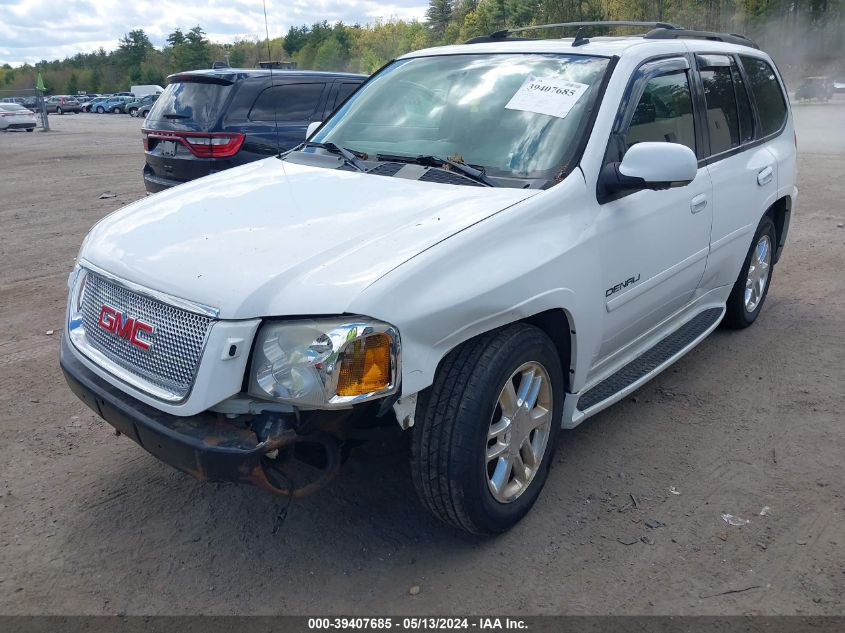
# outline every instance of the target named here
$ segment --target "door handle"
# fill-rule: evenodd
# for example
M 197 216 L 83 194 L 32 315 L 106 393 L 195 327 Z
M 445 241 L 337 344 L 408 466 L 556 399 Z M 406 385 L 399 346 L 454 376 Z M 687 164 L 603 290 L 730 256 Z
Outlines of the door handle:
M 701 194 L 694 197 L 691 201 L 691 213 L 695 214 L 705 209 L 707 205 L 707 199 L 706 194 Z
M 758 185 L 763 186 L 769 184 L 772 180 L 774 175 L 774 171 L 771 166 L 767 166 L 758 173 L 757 178 Z

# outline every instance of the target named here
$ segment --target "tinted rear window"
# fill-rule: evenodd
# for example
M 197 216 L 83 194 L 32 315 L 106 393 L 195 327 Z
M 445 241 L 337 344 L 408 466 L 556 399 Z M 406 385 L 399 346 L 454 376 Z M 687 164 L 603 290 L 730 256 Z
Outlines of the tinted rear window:
M 783 125 L 786 117 L 787 110 L 786 103 L 779 83 L 772 66 L 762 59 L 744 56 L 739 56 L 749 78 L 750 87 L 756 103 L 761 125 L 761 136 L 767 136 L 779 131 Z
M 170 120 L 192 128 L 206 130 L 215 124 L 219 118 L 226 103 L 232 88 L 232 84 L 226 84 L 182 81 L 170 84 L 156 101 L 149 115 L 150 120 Z

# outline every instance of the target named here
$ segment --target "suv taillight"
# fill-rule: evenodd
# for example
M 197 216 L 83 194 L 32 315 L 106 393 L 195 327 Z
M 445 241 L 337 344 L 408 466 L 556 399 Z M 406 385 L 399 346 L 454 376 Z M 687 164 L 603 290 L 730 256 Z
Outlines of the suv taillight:
M 150 139 L 177 141 L 182 144 L 195 156 L 205 158 L 224 158 L 234 156 L 240 149 L 246 136 L 242 133 L 218 133 L 182 132 L 142 129 L 142 138 L 145 151 L 150 151 Z

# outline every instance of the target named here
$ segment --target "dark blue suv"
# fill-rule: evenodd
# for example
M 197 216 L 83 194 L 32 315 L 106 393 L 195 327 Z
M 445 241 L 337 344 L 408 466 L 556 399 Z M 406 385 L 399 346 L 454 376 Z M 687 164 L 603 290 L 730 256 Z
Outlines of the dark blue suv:
M 274 70 L 225 68 L 178 73 L 169 77 L 169 84 L 147 116 L 142 131 L 146 162 L 143 171 L 146 190 L 151 193 L 194 179 L 291 149 L 304 140 L 309 123 L 323 120 L 365 81 L 368 76 L 359 74 Z

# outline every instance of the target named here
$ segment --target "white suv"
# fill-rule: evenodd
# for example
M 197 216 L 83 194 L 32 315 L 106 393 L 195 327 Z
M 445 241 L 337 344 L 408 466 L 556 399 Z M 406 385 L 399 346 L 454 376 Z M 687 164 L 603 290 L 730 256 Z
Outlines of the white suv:
M 424 504 L 442 520 L 470 532 L 489 533 L 507 530 L 531 508 L 547 477 L 560 428 L 572 428 L 642 385 L 690 350 L 719 324 L 744 328 L 757 318 L 783 248 L 796 195 L 796 148 L 787 93 L 771 59 L 743 38 L 658 25 L 644 36 L 524 40 L 498 33 L 466 44 L 419 51 L 395 60 L 373 76 L 296 150 L 177 187 L 129 205 L 99 222 L 85 239 L 69 281 L 70 293 L 61 361 L 70 386 L 97 413 L 156 457 L 201 479 L 249 482 L 280 495 L 301 496 L 318 489 L 336 474 L 349 446 L 393 426 L 411 433 L 413 481 Z M 319 468 L 313 479 L 302 478 L 309 468 L 291 468 L 294 457 Z

